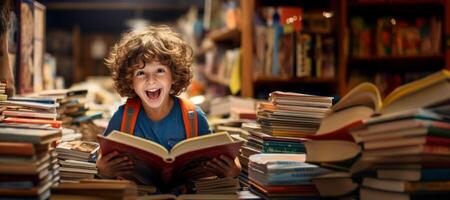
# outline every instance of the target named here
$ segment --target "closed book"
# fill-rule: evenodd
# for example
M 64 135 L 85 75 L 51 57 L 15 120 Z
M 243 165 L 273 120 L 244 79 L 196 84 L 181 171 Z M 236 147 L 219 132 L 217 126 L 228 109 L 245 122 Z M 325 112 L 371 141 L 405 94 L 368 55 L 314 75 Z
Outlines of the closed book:
M 450 180 L 450 169 L 448 168 L 441 168 L 443 169 L 435 168 L 421 168 L 417 169 L 378 169 L 377 172 L 377 178 L 382 179 L 400 180 L 411 181 L 441 181 Z
M 404 193 L 385 191 L 367 188 L 362 187 L 360 190 L 360 199 L 363 200 L 377 200 L 381 199 L 400 200 L 426 200 L 430 199 L 437 200 L 447 200 L 450 194 L 449 192 L 441 192 L 411 193 Z
M 7 111 L 3 111 L 3 115 L 7 116 L 8 117 L 23 117 L 38 118 L 51 119 L 55 119 L 59 116 L 58 115 L 57 113 L 37 112 L 29 111 L 21 111 L 9 110 L 5 110 Z
M 2 156 L 6 156 L 10 157 L 13 156 L 18 156 L 23 157 L 21 156 L 28 157 L 32 157 L 48 150 L 48 148 L 49 148 L 47 144 L 43 145 L 34 145 L 33 143 L 17 142 L 0 142 L 0 155 Z
M 415 181 L 389 180 L 385 179 L 367 178 L 367 177 L 363 179 L 362 186 L 370 188 L 375 189 L 394 192 L 425 192 L 450 191 L 450 181 L 446 180 L 447 181 L 429 181 L 423 182 L 419 181 Z
M 356 131 L 352 131 L 351 134 L 357 143 L 367 142 L 379 140 L 385 140 L 403 137 L 422 136 L 426 135 L 433 136 L 450 137 L 450 124 L 446 122 L 430 122 L 434 125 L 427 126 L 429 125 L 422 126 L 420 125 L 418 126 L 410 125 L 407 123 L 401 123 L 398 128 L 394 129 L 387 130 L 387 129 L 380 128 L 381 130 L 376 130 L 378 128 L 373 128 L 369 126 L 368 131 L 364 133 L 362 132 L 366 130 Z M 364 134 L 371 130 L 375 130 L 377 132 L 370 132 L 370 134 Z M 436 124 L 444 124 L 449 127 L 443 127 Z M 410 121 L 408 120 L 400 120 L 403 121 Z
M 384 156 L 389 157 L 401 156 L 414 155 L 431 155 L 446 156 L 450 155 L 450 146 L 446 145 L 421 144 L 423 145 L 417 145 L 407 146 L 388 148 L 363 151 L 362 156 L 363 158 L 370 157 L 380 157 Z
M 49 124 L 54 128 L 60 128 L 62 124 L 62 121 L 58 120 L 40 119 L 27 118 L 15 117 L 8 117 L 3 120 L 4 123 L 13 123 L 32 124 Z
M 0 128 L 0 138 L 2 141 L 15 142 L 23 142 L 38 143 L 43 144 L 50 143 L 56 140 L 61 137 L 61 130 L 59 129 L 40 129 L 14 128 L 10 128 L 4 127 L 6 128 Z
M 448 137 L 425 136 L 417 136 L 415 137 L 407 137 L 391 138 L 388 140 L 378 140 L 366 142 L 363 144 L 364 148 L 364 150 L 372 150 L 390 148 L 409 146 L 418 145 L 423 145 L 427 144 L 432 145 L 440 145 L 444 146 L 446 145 L 450 145 L 450 138 Z M 450 130 L 449 133 L 450 135 Z

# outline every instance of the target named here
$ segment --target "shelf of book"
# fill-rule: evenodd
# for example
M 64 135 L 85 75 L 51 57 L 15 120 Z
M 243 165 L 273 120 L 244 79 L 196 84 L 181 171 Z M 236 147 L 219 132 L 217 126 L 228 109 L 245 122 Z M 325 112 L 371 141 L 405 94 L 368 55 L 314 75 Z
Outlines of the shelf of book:
M 262 88 L 255 85 L 269 85 L 273 83 L 279 86 L 288 83 L 309 83 L 308 88 L 316 83 L 319 87 L 326 83 L 335 83 L 336 90 L 341 97 L 348 92 L 349 79 L 353 71 L 367 72 L 366 76 L 373 79 L 372 75 L 381 73 L 402 72 L 408 73 L 423 72 L 431 72 L 450 67 L 450 54 L 447 36 L 450 32 L 450 0 L 356 0 L 320 1 L 313 3 L 301 1 L 245 0 L 241 0 L 242 16 L 242 33 L 241 37 L 242 59 L 242 74 L 260 74 L 254 69 L 263 71 L 266 75 L 266 71 L 253 66 L 262 63 L 257 50 L 262 48 L 257 46 L 262 40 L 253 40 L 258 29 L 259 21 L 253 17 L 263 6 L 272 6 L 280 8 L 284 6 L 303 9 L 302 15 L 312 10 L 320 10 L 332 13 L 333 29 L 329 32 L 331 37 L 335 38 L 333 52 L 335 56 L 334 62 L 335 67 L 334 76 L 338 80 L 326 79 L 286 79 L 280 78 L 243 76 L 241 96 L 252 97 Z M 304 20 L 304 26 L 300 33 L 307 33 L 307 24 Z M 416 38 L 412 40 L 403 39 L 412 35 Z M 355 32 L 361 35 L 358 40 L 355 36 Z M 431 55 L 420 55 L 425 52 Z M 414 53 L 418 56 L 408 56 Z M 268 56 L 264 55 L 263 61 Z

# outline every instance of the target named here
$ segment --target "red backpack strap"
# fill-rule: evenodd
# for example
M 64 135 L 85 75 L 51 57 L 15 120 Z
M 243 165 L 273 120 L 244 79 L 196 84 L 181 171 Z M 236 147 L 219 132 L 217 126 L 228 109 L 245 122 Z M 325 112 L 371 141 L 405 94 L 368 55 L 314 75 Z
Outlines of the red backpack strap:
M 185 127 L 186 135 L 186 139 L 198 136 L 198 116 L 196 111 L 195 110 L 195 105 L 190 101 L 186 99 L 179 97 L 178 97 L 182 113 L 183 121 Z
M 122 118 L 121 127 L 121 132 L 125 132 L 130 134 L 133 135 L 135 126 L 139 112 L 140 111 L 141 103 L 140 99 L 136 98 L 128 98 L 124 107 L 124 110 Z

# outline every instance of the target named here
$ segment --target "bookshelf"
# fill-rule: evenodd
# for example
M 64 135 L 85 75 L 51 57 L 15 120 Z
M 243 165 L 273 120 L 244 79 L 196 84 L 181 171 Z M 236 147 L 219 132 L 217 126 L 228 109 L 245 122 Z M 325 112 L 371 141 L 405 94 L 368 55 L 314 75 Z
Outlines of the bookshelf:
M 269 42 L 254 38 L 256 30 L 255 14 L 266 7 L 271 7 L 284 9 L 288 10 L 289 9 L 302 9 L 300 15 L 306 12 L 313 11 L 319 11 L 322 16 L 322 11 L 330 11 L 336 14 L 338 5 L 335 1 L 283 1 L 283 2 L 267 0 L 241 0 L 242 16 L 242 32 L 241 36 L 242 60 L 242 84 L 241 95 L 245 97 L 253 97 L 257 96 L 261 97 L 261 94 L 257 95 L 258 92 L 270 89 L 275 90 L 286 90 L 285 88 L 300 89 L 303 85 L 314 89 L 307 91 L 317 94 L 332 95 L 338 93 L 338 87 L 333 87 L 339 83 L 336 75 L 338 71 L 337 69 L 338 59 L 336 52 L 337 35 L 335 19 L 330 20 L 331 32 L 301 30 L 301 33 L 311 34 L 314 37 L 321 34 L 322 38 L 331 37 L 333 42 L 333 58 L 334 60 L 332 70 L 334 74 L 330 77 L 316 74 L 314 75 L 298 75 L 296 71 L 298 71 L 297 58 L 294 54 L 294 65 L 288 66 L 292 71 L 287 70 L 288 74 L 280 74 L 276 75 L 268 74 L 266 69 L 261 73 L 259 68 L 267 68 L 267 62 L 264 67 L 262 63 L 256 64 L 254 59 L 255 55 L 258 50 L 257 43 Z M 292 51 L 298 52 L 293 49 L 297 48 L 297 43 L 300 31 L 294 30 L 294 41 Z M 280 10 L 280 23 L 282 23 L 282 13 Z M 323 87 L 328 88 L 326 92 L 321 91 Z M 315 68 L 315 63 L 309 68 Z M 280 66 L 282 71 L 284 66 Z M 289 32 L 282 34 L 291 34 Z M 285 38 L 285 35 L 280 36 Z M 310 50 L 315 52 L 315 49 Z M 268 25 L 266 28 L 270 28 Z
M 325 1 L 285 1 L 281 2 L 268 0 L 241 0 L 242 16 L 241 44 L 242 52 L 242 84 L 241 95 L 245 97 L 254 97 L 256 92 L 268 86 L 282 88 L 286 86 L 293 85 L 313 87 L 320 91 L 324 87 L 334 87 L 336 91 L 331 91 L 340 96 L 344 95 L 354 86 L 350 84 L 354 75 L 351 73 L 356 70 L 373 80 L 376 73 L 397 74 L 420 73 L 424 74 L 434 72 L 444 68 L 450 69 L 450 38 L 450 0 L 347 0 Z M 254 16 L 260 6 L 268 6 L 296 6 L 304 8 L 310 7 L 317 8 L 325 8 L 335 13 L 332 26 L 334 30 L 329 34 L 336 38 L 335 45 L 335 73 L 333 78 L 307 77 L 276 77 L 256 75 L 254 69 L 255 46 L 253 38 L 255 34 L 255 22 Z M 378 18 L 386 17 L 399 18 L 398 22 L 403 23 L 403 17 L 407 23 L 420 18 L 429 19 L 434 16 L 437 22 L 441 24 L 439 46 L 435 52 L 430 53 L 396 54 L 379 55 L 375 53 L 364 56 L 354 56 L 353 49 L 354 28 L 351 23 L 354 16 L 360 16 L 364 20 L 368 20 L 375 24 L 375 30 Z M 376 48 L 372 47 L 372 51 L 376 52 Z
M 425 75 L 445 68 L 450 70 L 450 52 L 444 41 L 450 31 L 449 26 L 450 17 L 449 13 L 450 1 L 446 0 L 346 0 L 340 2 L 340 9 L 344 14 L 339 24 L 342 33 L 339 40 L 346 42 L 339 48 L 344 59 L 339 65 L 340 95 L 344 94 L 354 87 L 356 83 L 351 80 L 360 75 L 365 76 L 362 80 L 374 81 L 387 86 L 391 90 L 400 85 L 421 77 Z M 358 52 L 356 43 L 363 41 L 367 52 Z M 393 83 L 389 79 L 396 79 Z M 363 37 L 369 38 L 364 41 Z M 391 91 L 387 90 L 385 94 Z

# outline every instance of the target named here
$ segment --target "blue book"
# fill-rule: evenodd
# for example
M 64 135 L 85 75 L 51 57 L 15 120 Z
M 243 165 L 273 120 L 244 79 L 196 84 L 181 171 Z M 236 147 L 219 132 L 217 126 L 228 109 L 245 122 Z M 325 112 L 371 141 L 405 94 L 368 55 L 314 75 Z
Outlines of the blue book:
M 31 102 L 39 103 L 50 104 L 56 104 L 57 102 L 58 101 L 54 98 L 50 98 L 32 97 L 14 96 L 10 97 L 9 96 L 8 100 L 18 101 Z

